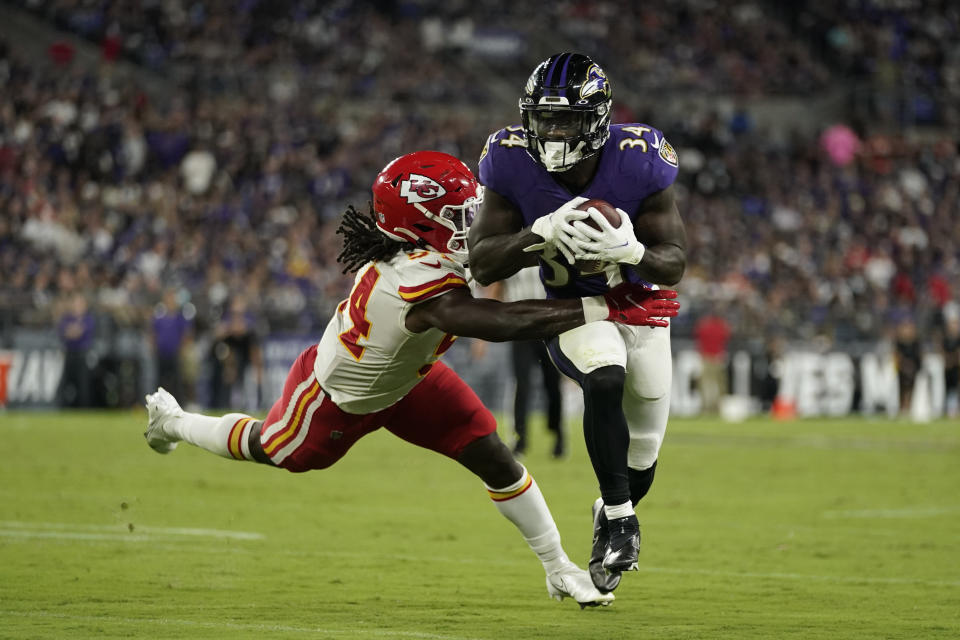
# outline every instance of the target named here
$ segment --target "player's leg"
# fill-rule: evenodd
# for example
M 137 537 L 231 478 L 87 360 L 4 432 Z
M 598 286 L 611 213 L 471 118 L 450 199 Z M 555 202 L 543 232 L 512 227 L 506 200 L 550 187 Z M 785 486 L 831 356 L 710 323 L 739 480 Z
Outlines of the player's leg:
M 169 453 L 182 440 L 223 457 L 241 460 L 249 460 L 272 464 L 260 447 L 258 439 L 263 423 L 244 414 L 232 413 L 221 416 L 209 416 L 183 411 L 172 395 L 162 388 L 146 397 L 149 420 L 145 436 L 150 447 L 161 453 Z M 304 350 L 290 368 L 281 398 L 276 402 L 268 417 L 278 413 L 292 402 L 303 400 L 305 395 L 311 393 L 316 394 L 312 369 L 316 351 L 315 346 Z
M 163 454 L 172 450 L 178 441 L 183 440 L 224 457 L 255 461 L 298 471 L 328 466 L 344 454 L 357 439 L 368 432 L 361 428 L 337 428 L 346 416 L 329 399 L 320 387 L 313 372 L 316 350 L 315 345 L 303 351 L 291 367 L 281 395 L 262 422 L 241 414 L 212 417 L 183 411 L 173 397 L 162 389 L 146 398 L 150 417 L 146 435 L 149 445 Z M 345 438 L 333 437 L 345 431 L 349 434 Z
M 584 433 L 587 449 L 606 505 L 629 505 L 629 493 L 626 452 L 629 439 L 627 427 L 621 406 L 626 364 L 626 345 L 615 324 L 607 322 L 597 322 L 584 325 L 561 334 L 547 343 L 549 354 L 560 371 L 580 384 L 584 392 Z
M 584 391 L 584 438 L 600 487 L 602 498 L 596 501 L 592 510 L 594 534 L 589 567 L 594 582 L 601 591 L 612 591 L 619 583 L 621 570 L 636 568 L 636 555 L 639 543 L 639 525 L 631 504 L 627 456 L 629 433 L 622 405 L 627 357 L 624 337 L 613 323 L 600 322 L 588 324 L 560 335 L 548 343 L 549 354 L 561 371 L 579 383 Z
M 672 363 L 669 328 L 622 327 L 621 331 L 628 345 L 628 358 L 626 384 L 622 404 L 628 427 L 629 443 L 627 457 L 630 501 L 634 509 L 648 493 L 654 480 L 659 452 L 665 433 L 669 416 Z M 611 526 L 611 540 L 609 544 L 612 549 L 616 549 L 615 534 Z M 634 544 L 639 549 L 640 533 L 638 528 Z M 609 558 L 604 557 L 605 566 L 610 565 Z
M 317 351 L 315 345 L 307 349 L 288 377 L 281 397 L 270 411 L 257 438 L 261 453 L 274 465 L 292 472 L 301 472 L 327 468 L 343 457 L 358 440 L 384 424 L 383 412 L 368 414 L 349 414 L 340 409 L 330 398 L 317 380 L 313 370 Z
M 174 397 L 161 387 L 154 393 L 145 397 L 148 414 L 148 424 L 145 436 L 150 447 L 160 453 L 168 453 L 174 449 L 179 441 L 186 441 L 217 455 L 230 459 L 263 461 L 262 456 L 259 460 L 250 449 L 251 434 L 259 433 L 261 422 L 245 414 L 231 413 L 220 416 L 208 416 L 184 411 Z
M 655 475 L 658 456 L 668 422 L 672 376 L 672 365 L 669 328 L 653 328 L 617 326 L 627 346 L 627 371 L 622 406 L 628 427 L 629 441 L 627 456 L 627 472 L 630 502 L 634 508 L 649 491 Z M 602 561 L 608 557 L 602 546 L 617 547 L 617 543 L 609 540 L 616 535 L 609 523 L 602 499 L 598 499 L 593 507 L 594 543 L 589 568 L 594 581 L 602 591 L 617 588 L 621 572 L 605 570 Z M 639 548 L 640 534 L 639 527 L 630 545 Z
M 560 383 L 560 373 L 550 360 L 544 343 L 537 341 L 537 357 L 539 361 L 547 402 L 547 428 L 554 434 L 555 440 L 552 455 L 556 458 L 563 457 L 566 453 L 566 441 L 562 419 L 562 397 Z
M 628 355 L 626 385 L 623 401 L 623 408 L 629 429 L 628 470 L 631 502 L 635 507 L 649 490 L 652 483 L 658 457 L 668 423 L 672 377 L 672 359 L 669 328 L 624 327 L 629 348 Z
M 524 539 L 540 560 L 547 574 L 548 591 L 556 598 L 573 597 L 583 606 L 607 604 L 613 599 L 595 590 L 586 573 L 569 560 L 562 547 L 559 532 L 537 483 L 496 434 L 496 421 L 470 387 L 443 363 L 437 363 L 420 383 L 392 409 L 386 428 L 399 437 L 418 446 L 432 450 L 456 460 L 482 480 L 498 511 L 517 527 Z

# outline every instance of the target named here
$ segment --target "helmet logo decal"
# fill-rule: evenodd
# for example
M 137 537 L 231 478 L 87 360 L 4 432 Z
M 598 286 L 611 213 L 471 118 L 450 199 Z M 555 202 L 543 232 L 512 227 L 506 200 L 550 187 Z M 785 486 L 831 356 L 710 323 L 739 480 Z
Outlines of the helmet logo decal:
M 536 82 L 538 73 L 543 66 L 545 66 L 545 63 L 541 63 L 531 74 L 528 79 L 525 88 L 525 92 L 528 96 L 534 92 L 536 88 Z
M 410 173 L 407 179 L 401 181 L 400 196 L 406 199 L 407 202 L 411 204 L 429 201 L 442 197 L 446 194 L 446 190 L 438 183 L 429 177 L 418 174 Z
M 597 64 L 592 64 L 587 71 L 587 80 L 582 86 L 580 90 L 580 95 L 581 99 L 585 98 L 596 93 L 601 92 L 608 97 L 610 93 L 610 87 L 604 72 Z

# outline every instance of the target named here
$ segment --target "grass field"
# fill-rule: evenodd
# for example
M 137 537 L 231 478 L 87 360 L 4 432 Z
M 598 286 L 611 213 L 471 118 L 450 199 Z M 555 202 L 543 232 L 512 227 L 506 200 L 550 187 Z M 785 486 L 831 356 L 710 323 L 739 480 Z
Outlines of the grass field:
M 167 457 L 150 452 L 141 436 L 145 413 L 0 413 L 0 638 L 419 638 L 445 640 L 684 638 L 960 638 L 960 424 L 941 422 L 925 425 L 867 420 L 723 423 L 707 420 L 671 422 L 655 485 L 640 512 L 644 538 L 640 572 L 626 575 L 611 608 L 581 610 L 570 600 L 559 603 L 547 598 L 541 567 L 515 531 L 495 510 L 478 481 L 450 461 L 412 447 L 381 431 L 366 438 L 334 469 L 300 475 L 218 458 L 185 445 Z M 584 566 L 590 543 L 589 507 L 595 496 L 595 482 L 579 437 L 568 461 L 548 459 L 549 437 L 535 429 L 527 464 L 544 490 L 572 558 Z

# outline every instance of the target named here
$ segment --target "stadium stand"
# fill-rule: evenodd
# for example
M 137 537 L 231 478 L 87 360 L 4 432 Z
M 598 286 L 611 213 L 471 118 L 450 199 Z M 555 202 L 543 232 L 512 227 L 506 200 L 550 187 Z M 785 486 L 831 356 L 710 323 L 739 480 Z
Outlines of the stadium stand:
M 145 331 L 166 288 L 192 309 L 198 334 L 210 334 L 235 295 L 244 294 L 261 332 L 316 335 L 351 283 L 335 264 L 339 240 L 332 232 L 345 205 L 367 203 L 367 186 L 385 160 L 415 148 L 439 148 L 474 164 L 487 134 L 516 117 L 515 98 L 545 33 L 608 62 L 621 119 L 649 120 L 668 133 L 681 158 L 681 208 L 690 239 L 688 270 L 681 287 L 685 306 L 674 335 L 687 338 L 707 307 L 723 307 L 738 339 L 772 335 L 833 343 L 882 341 L 903 317 L 911 316 L 925 336 L 938 327 L 960 284 L 960 160 L 956 135 L 960 87 L 957 9 L 942 3 L 808 3 L 793 11 L 761 3 L 651 2 L 641 14 L 622 1 L 559 3 L 547 12 L 522 3 L 336 2 L 205 2 L 22 1 L 4 8 L 45 24 L 52 44 L 40 60 L 7 41 L 0 45 L 0 347 L 11 346 L 14 328 L 54 328 L 74 292 L 86 293 L 105 336 L 118 327 Z M 808 95 L 842 95 L 832 120 L 761 125 L 757 109 L 773 98 L 802 105 Z M 657 106 L 675 96 L 718 97 L 681 111 Z M 131 83 L 114 72 L 120 59 L 142 70 L 143 81 Z M 77 48 L 97 51 L 93 65 L 78 59 Z

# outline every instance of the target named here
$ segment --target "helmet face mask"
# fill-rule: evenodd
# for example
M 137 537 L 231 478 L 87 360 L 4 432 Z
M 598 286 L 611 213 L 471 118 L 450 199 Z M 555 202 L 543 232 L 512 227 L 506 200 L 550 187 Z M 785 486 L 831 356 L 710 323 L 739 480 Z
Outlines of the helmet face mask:
M 574 53 L 554 54 L 538 66 L 528 79 L 520 105 L 522 123 L 527 139 L 527 151 L 536 162 L 552 172 L 566 171 L 581 161 L 599 152 L 609 137 L 610 114 L 612 105 L 610 85 L 603 70 L 587 56 Z
M 450 254 L 454 259 L 463 264 L 467 263 L 468 250 L 467 243 L 467 234 L 482 201 L 482 187 L 478 185 L 477 190 L 477 195 L 468 198 L 460 205 L 445 205 L 436 215 L 424 207 L 424 215 L 429 218 L 450 229 L 452 232 L 443 250 L 438 248 L 441 252 Z
M 447 254 L 459 262 L 467 264 L 467 232 L 482 199 L 482 188 L 470 170 L 458 159 L 445 153 L 433 151 L 421 151 L 399 157 L 387 165 L 378 176 L 373 187 L 373 205 L 379 230 L 392 239 Z

